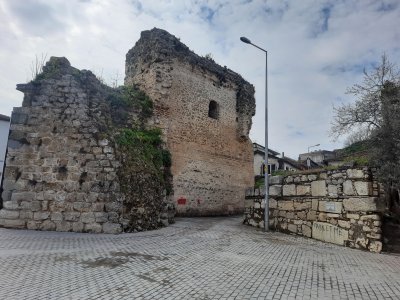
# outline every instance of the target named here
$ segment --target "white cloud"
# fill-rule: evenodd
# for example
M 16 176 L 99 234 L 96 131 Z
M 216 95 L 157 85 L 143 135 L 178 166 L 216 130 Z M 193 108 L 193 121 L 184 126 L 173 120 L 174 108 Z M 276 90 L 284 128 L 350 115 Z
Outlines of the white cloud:
M 21 106 L 22 93 L 15 91 L 15 84 L 25 82 L 30 76 L 30 65 L 36 56 L 46 52 L 48 56 L 66 56 L 76 68 L 95 70 L 109 81 L 117 74 L 123 79 L 125 54 L 140 37 L 140 32 L 155 27 L 163 28 L 178 37 L 190 48 L 200 55 L 211 53 L 217 63 L 228 66 L 256 86 L 257 113 L 253 120 L 252 139 L 260 143 L 264 141 L 264 106 L 265 58 L 262 52 L 239 41 L 239 36 L 248 36 L 254 43 L 269 50 L 269 119 L 270 147 L 278 151 L 283 151 L 295 158 L 310 145 L 321 143 L 321 148 L 330 149 L 341 147 L 341 143 L 331 143 L 327 134 L 332 116 L 332 103 L 354 101 L 344 94 L 347 87 L 360 80 L 362 68 L 377 62 L 384 50 L 392 61 L 400 65 L 400 29 L 397 25 L 400 18 L 400 6 L 397 1 L 337 1 L 241 0 L 229 1 L 205 0 L 179 1 L 125 0 L 117 1 L 95 0 L 90 1 L 34 0 L 0 0 L 0 36 L 3 44 L 0 50 L 0 113 L 9 115 L 13 106 Z

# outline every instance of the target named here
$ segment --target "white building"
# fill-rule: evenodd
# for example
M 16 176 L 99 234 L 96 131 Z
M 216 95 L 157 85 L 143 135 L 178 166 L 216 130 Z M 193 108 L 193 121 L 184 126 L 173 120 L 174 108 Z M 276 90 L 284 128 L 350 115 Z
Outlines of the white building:
M 7 145 L 9 132 L 10 121 L 10 117 L 0 114 L 0 182 L 2 179 L 2 175 L 4 167 L 4 163 Z
M 305 166 L 303 166 L 294 160 L 288 157 L 284 156 L 284 153 L 282 153 L 282 157 L 278 157 L 279 153 L 271 149 L 268 149 L 268 175 L 277 170 L 296 171 L 301 169 Z M 263 176 L 265 171 L 264 172 L 265 147 L 256 143 L 253 143 L 254 163 L 254 176 Z
M 299 155 L 299 161 L 306 161 L 308 157 L 309 158 L 315 163 L 319 165 L 325 165 L 327 160 L 334 159 L 335 157 L 336 156 L 334 151 L 322 150 L 317 150 L 319 151 L 314 151 L 306 153 L 303 153 Z

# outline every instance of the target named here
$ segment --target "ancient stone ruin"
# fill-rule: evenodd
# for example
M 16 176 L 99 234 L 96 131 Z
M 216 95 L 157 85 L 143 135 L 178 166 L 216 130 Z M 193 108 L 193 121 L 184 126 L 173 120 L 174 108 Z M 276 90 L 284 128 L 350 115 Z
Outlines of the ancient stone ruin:
M 365 167 L 361 168 L 340 169 L 328 171 L 324 170 L 316 172 L 283 176 L 271 176 L 269 189 L 270 197 L 270 228 L 278 231 L 295 234 L 345 246 L 377 252 L 382 251 L 382 219 L 385 208 L 384 193 L 382 185 L 377 182 L 373 170 Z M 264 227 L 264 189 L 255 189 L 251 188 L 247 190 L 244 223 L 256 227 Z
M 227 68 L 217 65 L 213 60 L 198 56 L 190 50 L 175 37 L 162 30 L 154 29 L 142 33 L 141 38 L 127 54 L 125 85 L 136 84 L 154 101 L 155 118 L 154 123 L 162 129 L 165 142 L 172 155 L 172 167 L 174 194 L 174 201 L 179 215 L 223 215 L 243 212 L 244 205 L 243 198 L 246 187 L 253 184 L 252 168 L 253 164 L 252 144 L 248 137 L 252 117 L 255 113 L 254 87 L 244 80 L 241 76 Z
M 89 71 L 72 68 L 67 59 L 52 57 L 37 77 L 29 83 L 17 85 L 17 89 L 25 93 L 22 107 L 13 109 L 4 177 L 0 217 L 0 225 L 11 228 L 24 228 L 42 230 L 118 233 L 124 231 L 138 231 L 158 228 L 172 222 L 176 206 L 179 213 L 185 215 L 220 215 L 243 212 L 245 187 L 252 185 L 252 148 L 248 135 L 255 109 L 254 88 L 234 72 L 192 52 L 175 37 L 160 29 L 142 32 L 141 38 L 127 54 L 125 86 L 113 89 L 103 84 Z

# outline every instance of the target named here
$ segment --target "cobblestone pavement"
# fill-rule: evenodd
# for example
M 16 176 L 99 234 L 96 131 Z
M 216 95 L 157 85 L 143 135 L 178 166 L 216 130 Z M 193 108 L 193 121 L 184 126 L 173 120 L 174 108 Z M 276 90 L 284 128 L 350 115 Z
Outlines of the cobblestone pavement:
M 0 229 L 0 299 L 400 299 L 400 256 L 370 253 L 323 243 L 309 239 L 276 233 L 266 233 L 241 224 L 241 217 L 227 218 L 204 218 L 178 219 L 175 225 L 160 230 L 140 233 L 116 235 L 64 233 Z

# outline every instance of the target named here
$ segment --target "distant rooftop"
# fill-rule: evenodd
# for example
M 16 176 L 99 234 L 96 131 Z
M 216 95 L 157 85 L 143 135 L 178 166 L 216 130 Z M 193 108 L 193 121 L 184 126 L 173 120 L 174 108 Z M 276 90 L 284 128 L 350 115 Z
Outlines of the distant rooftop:
M 265 147 L 257 143 L 253 143 L 253 150 L 254 152 L 258 152 L 262 154 L 266 153 L 265 152 Z M 280 154 L 279 153 L 279 152 L 273 150 L 269 148 L 268 149 L 269 153 L 275 156 Z

